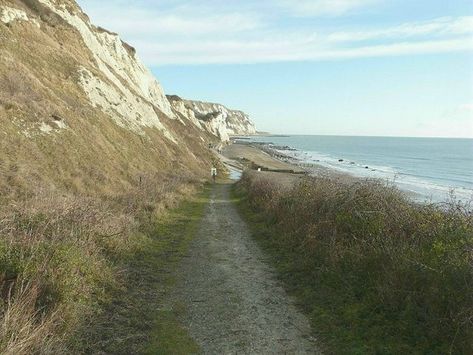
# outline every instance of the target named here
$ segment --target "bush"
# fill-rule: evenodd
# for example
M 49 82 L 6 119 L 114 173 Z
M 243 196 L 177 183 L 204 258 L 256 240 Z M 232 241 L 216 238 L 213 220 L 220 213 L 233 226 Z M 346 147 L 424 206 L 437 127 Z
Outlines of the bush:
M 427 353 L 473 353 L 473 215 L 470 205 L 452 202 L 440 205 L 412 203 L 394 186 L 377 181 L 360 181 L 344 183 L 327 178 L 308 178 L 289 191 L 280 190 L 274 182 L 251 178 L 247 173 L 241 183 L 251 207 L 262 215 L 271 233 L 264 233 L 264 242 L 274 248 L 285 273 L 290 275 L 290 283 L 311 314 L 316 327 L 335 350 L 352 352 L 356 349 L 363 353 L 397 353 L 401 351 Z
M 190 193 L 195 182 L 188 178 L 178 178 L 170 176 L 143 176 L 141 182 L 121 196 L 101 197 L 96 198 L 49 193 L 38 191 L 36 195 L 5 204 L 0 210 L 0 319 L 0 353 L 22 354 L 35 353 L 65 353 L 69 342 L 74 335 L 109 299 L 111 292 L 118 287 L 122 271 L 117 267 L 123 259 L 132 257 L 146 246 L 148 225 L 153 223 L 162 209 L 173 206 L 184 193 Z

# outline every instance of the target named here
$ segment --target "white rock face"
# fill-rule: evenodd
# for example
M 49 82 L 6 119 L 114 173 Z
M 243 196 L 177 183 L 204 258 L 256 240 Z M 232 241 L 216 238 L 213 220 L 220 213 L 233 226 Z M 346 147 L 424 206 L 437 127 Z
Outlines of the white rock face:
M 176 124 L 194 125 L 203 132 L 208 132 L 220 138 L 221 141 L 228 141 L 230 136 L 256 133 L 254 125 L 243 112 L 228 109 L 222 105 L 184 100 L 168 100 L 158 82 L 152 74 L 137 57 L 133 48 L 121 41 L 118 35 L 94 26 L 73 0 L 35 0 L 45 6 L 60 17 L 79 33 L 94 62 L 86 61 L 78 70 L 79 78 L 78 83 L 92 105 L 108 115 L 120 126 L 143 135 L 145 127 L 158 128 L 166 138 L 175 143 L 179 143 L 168 128 L 160 121 L 163 115 L 176 120 Z M 0 6 L 1 21 L 8 23 L 18 20 L 39 23 L 23 10 Z M 51 133 L 56 127 L 43 125 L 39 130 L 44 133 Z
M 69 127 L 62 121 L 54 121 L 54 123 L 57 127 L 57 129 L 66 129 Z
M 176 112 L 180 114 L 200 129 L 203 130 L 206 128 L 201 124 L 201 122 L 197 117 L 196 119 L 195 113 L 192 109 L 187 107 L 185 101 L 181 99 L 174 96 L 175 97 L 171 97 L 170 102 L 173 108 Z
M 115 112 L 122 116 L 116 119 L 124 126 L 141 133 L 140 126 L 156 127 L 162 130 L 168 138 L 172 137 L 161 122 L 152 105 L 156 107 L 170 118 L 175 118 L 173 111 L 160 85 L 152 74 L 137 57 L 131 47 L 127 48 L 117 35 L 95 27 L 80 13 L 71 13 L 64 4 L 57 3 L 52 0 L 38 0 L 61 17 L 72 26 L 77 29 L 94 58 L 100 71 L 111 83 L 106 83 L 91 74 L 87 75 L 88 81 L 81 79 L 81 84 L 95 106 L 101 105 L 103 110 L 112 116 Z M 118 104 L 116 107 L 104 106 L 107 102 Z M 100 89 L 105 96 L 100 98 Z M 81 75 L 87 72 L 81 68 Z M 132 113 L 131 118 L 127 115 Z M 120 103 L 120 99 L 125 99 Z
M 54 131 L 54 128 L 47 124 L 43 122 L 42 122 L 39 128 L 40 131 L 46 134 L 48 134 Z
M 16 21 L 20 21 L 31 22 L 38 27 L 40 26 L 38 21 L 34 19 L 30 19 L 27 15 L 23 10 L 13 8 L 4 6 L 0 6 L 0 12 L 1 14 L 0 19 L 3 23 L 7 24 Z
M 230 136 L 235 135 L 251 135 L 256 134 L 256 129 L 253 123 L 247 115 L 240 111 L 229 109 L 221 104 L 209 103 L 181 99 L 175 96 L 170 96 L 169 98 L 175 110 L 185 116 L 198 127 L 206 130 L 220 138 L 220 140 L 224 142 L 229 140 Z
M 136 96 L 128 90 L 121 91 L 116 87 L 101 80 L 85 68 L 80 68 L 80 84 L 88 96 L 90 101 L 94 107 L 99 107 L 106 113 L 119 125 L 125 128 L 134 130 L 135 132 L 142 133 L 142 127 L 154 127 L 160 129 L 167 138 L 176 143 L 175 139 L 162 124 L 157 117 L 153 107 L 148 101 Z

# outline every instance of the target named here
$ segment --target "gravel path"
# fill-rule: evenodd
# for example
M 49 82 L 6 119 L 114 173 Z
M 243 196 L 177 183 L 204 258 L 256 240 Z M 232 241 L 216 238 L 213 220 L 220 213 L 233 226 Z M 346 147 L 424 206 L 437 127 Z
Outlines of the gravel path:
M 295 307 L 277 280 L 271 268 L 265 263 L 262 253 L 251 237 L 246 223 L 241 219 L 229 197 L 230 184 L 217 184 L 214 188 L 201 225 L 179 273 L 182 277 L 178 281 L 172 298 L 176 305 L 184 305 L 186 310 L 181 320 L 205 354 L 313 354 L 317 352 L 314 342 L 310 335 L 310 327 L 307 319 Z

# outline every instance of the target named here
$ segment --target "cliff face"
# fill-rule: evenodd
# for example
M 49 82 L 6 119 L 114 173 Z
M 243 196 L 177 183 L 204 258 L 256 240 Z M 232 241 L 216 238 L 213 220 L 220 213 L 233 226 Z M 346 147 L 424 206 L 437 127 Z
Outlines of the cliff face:
M 220 105 L 184 101 L 168 100 L 159 83 L 139 59 L 134 48 L 120 40 L 118 35 L 93 25 L 74 0 L 0 0 L 0 150 L 0 186 L 16 184 L 23 188 L 33 179 L 41 180 L 46 185 L 63 185 L 73 177 L 79 190 L 99 176 L 104 183 L 124 185 L 136 174 L 173 171 L 199 176 L 203 175 L 212 158 L 206 144 L 217 139 L 228 140 L 229 134 L 252 134 L 255 128 L 245 114 L 227 109 Z
M 211 103 L 181 99 L 180 97 L 173 95 L 168 98 L 177 114 L 188 118 L 196 125 L 206 130 L 217 137 L 222 141 L 228 141 L 231 135 L 251 135 L 256 134 L 256 129 L 252 121 L 250 120 L 248 115 L 241 111 L 229 109 L 221 104 Z

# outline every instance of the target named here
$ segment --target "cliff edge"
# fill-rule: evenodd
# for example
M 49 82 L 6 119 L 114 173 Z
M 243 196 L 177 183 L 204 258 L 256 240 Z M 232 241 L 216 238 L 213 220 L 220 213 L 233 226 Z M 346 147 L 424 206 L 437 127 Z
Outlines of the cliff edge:
M 183 99 L 175 95 L 168 95 L 167 97 L 176 113 L 182 117 L 191 120 L 194 124 L 216 136 L 222 141 L 228 141 L 230 136 L 235 135 L 252 135 L 256 134 L 256 129 L 254 124 L 250 119 L 248 115 L 241 111 L 230 109 L 220 104 L 189 100 Z

